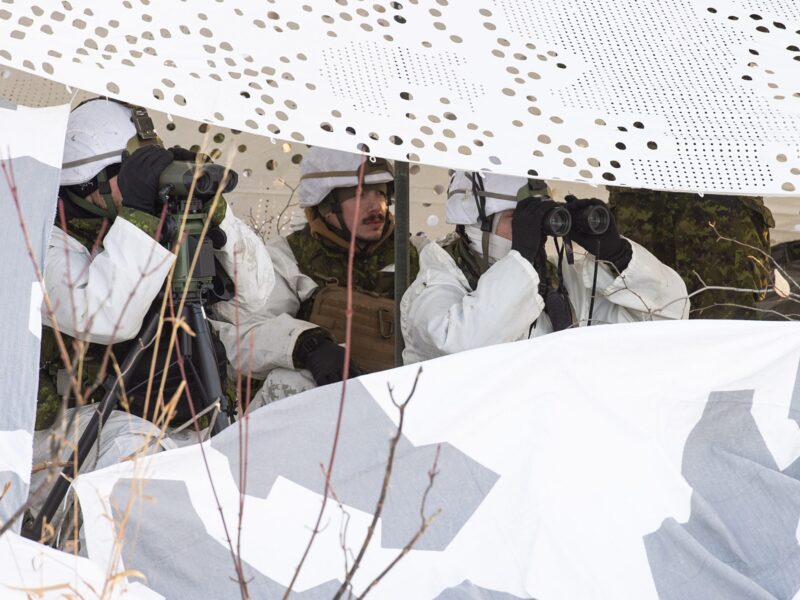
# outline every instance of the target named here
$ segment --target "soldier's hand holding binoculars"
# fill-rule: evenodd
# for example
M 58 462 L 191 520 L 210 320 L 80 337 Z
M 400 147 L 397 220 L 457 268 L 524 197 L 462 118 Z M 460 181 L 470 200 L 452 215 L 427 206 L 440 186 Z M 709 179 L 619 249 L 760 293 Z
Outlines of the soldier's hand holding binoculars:
M 631 257 L 631 247 L 620 235 L 613 217 L 603 202 L 597 198 L 585 199 L 578 199 L 571 195 L 566 197 L 566 207 L 572 216 L 572 227 L 570 233 L 571 239 L 601 260 L 613 262 L 621 270 L 625 268 Z
M 118 177 L 118 183 L 122 197 L 123 206 L 154 215 L 158 213 L 160 209 L 158 201 L 159 183 L 160 174 L 173 162 L 174 157 L 172 152 L 156 145 L 148 145 L 138 149 L 122 162 Z
M 543 229 L 543 219 L 553 208 L 557 206 L 555 202 L 537 197 L 531 197 L 520 201 L 514 211 L 512 223 L 512 249 L 517 251 L 525 258 L 533 264 L 534 258 L 543 250 L 546 237 Z

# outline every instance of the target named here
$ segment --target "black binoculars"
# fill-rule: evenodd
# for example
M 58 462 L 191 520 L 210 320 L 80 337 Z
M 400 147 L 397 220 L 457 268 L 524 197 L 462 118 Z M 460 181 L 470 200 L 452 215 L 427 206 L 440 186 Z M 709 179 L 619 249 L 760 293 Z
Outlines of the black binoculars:
M 611 216 L 608 208 L 603 205 L 589 205 L 577 211 L 570 211 L 564 206 L 557 206 L 548 211 L 543 218 L 543 232 L 547 235 L 557 237 L 564 237 L 574 230 L 584 233 L 595 235 L 601 235 L 607 231 L 610 225 Z

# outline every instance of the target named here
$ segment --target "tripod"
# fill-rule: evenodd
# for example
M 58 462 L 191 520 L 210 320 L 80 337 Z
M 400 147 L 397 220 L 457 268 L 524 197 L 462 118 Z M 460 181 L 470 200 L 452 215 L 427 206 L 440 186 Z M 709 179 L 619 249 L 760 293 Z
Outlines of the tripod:
M 218 363 L 204 308 L 210 298 L 226 299 L 225 290 L 215 287 L 216 266 L 213 255 L 213 245 L 224 244 L 224 232 L 216 230 L 214 235 L 200 241 L 200 236 L 208 216 L 199 200 L 182 199 L 168 204 L 170 215 L 184 214 L 187 202 L 189 206 L 185 229 L 186 233 L 179 247 L 171 289 L 163 291 L 176 303 L 185 298 L 180 316 L 196 334 L 192 336 L 182 328 L 178 330 L 180 352 L 186 375 L 200 391 L 199 405 L 205 410 L 217 404 L 219 411 L 211 425 L 211 435 L 217 434 L 230 424 L 231 406 L 223 391 L 218 369 Z M 159 322 L 159 310 L 150 310 L 136 342 L 121 364 L 121 378 L 109 377 L 104 384 L 107 390 L 83 433 L 67 465 L 56 480 L 32 525 L 22 531 L 26 538 L 40 540 L 45 522 L 51 521 L 65 497 L 74 478 L 100 436 L 103 428 L 111 414 L 118 406 L 121 392 L 128 389 L 133 376 L 155 339 Z M 167 229 L 167 239 L 175 236 L 174 217 Z M 198 252 L 194 273 L 189 277 L 191 259 Z

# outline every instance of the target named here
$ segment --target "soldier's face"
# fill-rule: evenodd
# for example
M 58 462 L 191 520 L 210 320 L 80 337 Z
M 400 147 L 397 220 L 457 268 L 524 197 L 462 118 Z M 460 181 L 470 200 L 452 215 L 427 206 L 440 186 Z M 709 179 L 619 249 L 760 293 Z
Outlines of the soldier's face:
M 336 193 L 341 205 L 342 216 L 347 227 L 351 232 L 355 231 L 356 237 L 364 241 L 376 241 L 382 236 L 388 208 L 387 183 L 363 185 L 359 209 L 356 215 L 356 187 L 336 189 Z M 326 217 L 332 224 L 337 225 L 335 215 L 331 214 Z
M 495 219 L 495 234 L 508 240 L 512 240 L 512 226 L 514 210 L 506 210 L 496 214 Z
M 122 195 L 119 188 L 116 175 L 108 180 L 112 198 L 118 210 L 122 207 Z M 96 190 L 86 198 L 93 204 L 103 209 L 107 208 L 104 200 L 99 190 Z

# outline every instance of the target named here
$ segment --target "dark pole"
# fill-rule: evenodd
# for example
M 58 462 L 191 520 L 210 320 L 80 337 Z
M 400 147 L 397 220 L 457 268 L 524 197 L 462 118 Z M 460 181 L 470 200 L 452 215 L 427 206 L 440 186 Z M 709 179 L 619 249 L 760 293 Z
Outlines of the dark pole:
M 404 342 L 400 326 L 400 301 L 409 285 L 409 274 L 410 270 L 409 253 L 409 165 L 405 162 L 395 162 L 395 272 L 394 287 L 395 309 L 395 366 L 402 365 L 402 354 L 404 347 Z
M 69 462 L 60 473 L 48 495 L 31 528 L 24 533 L 25 536 L 38 542 L 41 538 L 45 522 L 50 522 L 54 517 L 81 465 L 85 462 L 105 423 L 118 404 L 120 391 L 129 387 L 130 380 L 146 349 L 154 339 L 160 317 L 156 310 L 149 314 L 140 334 L 137 346 L 128 353 L 121 367 L 122 377 L 108 384 L 108 390 L 100 403 L 95 405 L 96 409 L 82 434 Z

